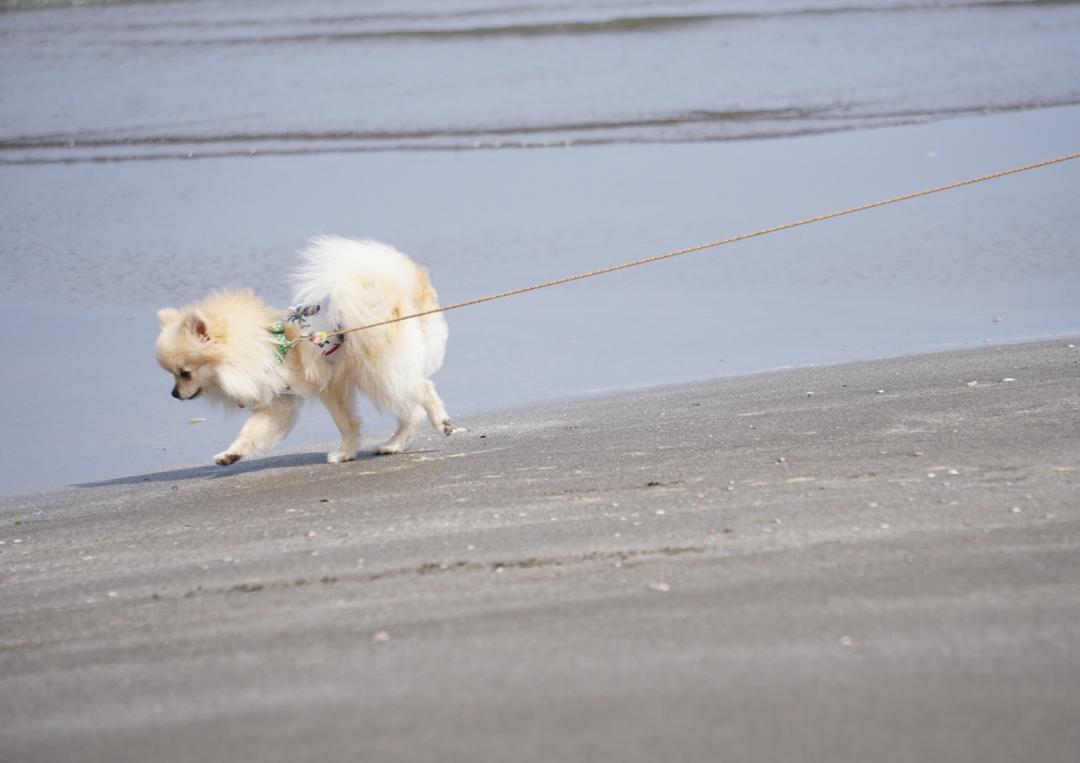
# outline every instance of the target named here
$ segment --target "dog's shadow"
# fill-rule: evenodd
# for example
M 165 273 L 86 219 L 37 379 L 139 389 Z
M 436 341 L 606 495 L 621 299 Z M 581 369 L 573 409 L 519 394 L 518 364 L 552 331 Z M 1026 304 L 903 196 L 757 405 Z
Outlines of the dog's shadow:
M 289 454 L 259 458 L 248 461 L 242 461 L 228 466 L 208 465 L 81 483 L 76 483 L 75 487 L 88 488 L 202 479 L 213 480 L 271 469 L 322 466 L 331 469 L 335 467 L 327 463 L 325 451 Z M 366 461 L 385 458 L 370 452 L 357 454 L 356 462 Z

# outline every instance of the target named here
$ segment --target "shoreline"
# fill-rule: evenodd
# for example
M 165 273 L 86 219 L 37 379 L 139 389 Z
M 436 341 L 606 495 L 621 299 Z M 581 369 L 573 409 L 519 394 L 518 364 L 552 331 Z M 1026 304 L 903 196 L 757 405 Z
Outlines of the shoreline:
M 457 434 L 458 439 L 469 431 L 468 422 L 484 418 L 495 420 L 541 412 L 547 409 L 582 403 L 604 401 L 614 405 L 622 397 L 756 378 L 801 371 L 829 369 L 984 350 L 1061 342 L 1080 346 L 1080 334 L 1055 334 L 991 342 L 987 340 L 977 346 L 944 346 L 939 349 L 853 360 L 781 366 L 747 373 L 737 373 L 687 381 L 676 381 L 638 386 L 603 388 L 540 400 L 530 403 L 467 413 L 455 426 L 463 426 L 466 430 Z M 5 502 L 48 495 L 59 492 L 151 480 L 165 474 L 205 472 L 224 475 L 228 468 L 215 465 L 207 458 L 204 463 L 195 461 L 165 470 L 118 475 L 19 493 L 0 493 L 0 513 Z M 293 444 L 277 448 L 269 454 L 241 462 L 237 472 L 259 471 L 259 461 L 267 460 L 323 463 L 317 459 L 334 447 L 335 439 Z M 374 457 L 374 446 L 392 433 L 392 429 L 364 431 L 358 461 Z M 424 448 L 438 449 L 448 441 L 433 435 L 429 428 L 424 427 L 408 453 Z M 306 401 L 305 406 L 319 407 L 318 401 Z M 238 427 L 243 417 L 235 417 L 235 422 Z

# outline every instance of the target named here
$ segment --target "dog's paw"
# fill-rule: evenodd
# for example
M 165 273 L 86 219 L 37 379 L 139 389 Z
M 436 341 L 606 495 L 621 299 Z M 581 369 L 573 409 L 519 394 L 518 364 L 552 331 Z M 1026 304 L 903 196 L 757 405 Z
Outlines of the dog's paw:
M 356 456 L 355 452 L 337 451 L 328 453 L 327 458 L 327 462 L 332 464 L 348 462 L 355 460 Z
M 441 431 L 444 436 L 450 436 L 454 432 L 454 428 L 449 418 L 445 418 L 441 423 Z
M 399 446 L 387 444 L 384 444 L 377 447 L 375 451 L 376 455 L 391 455 L 401 452 L 401 447 Z
M 243 457 L 239 454 L 226 451 L 214 456 L 214 460 L 218 465 L 225 466 L 230 465 L 238 461 Z

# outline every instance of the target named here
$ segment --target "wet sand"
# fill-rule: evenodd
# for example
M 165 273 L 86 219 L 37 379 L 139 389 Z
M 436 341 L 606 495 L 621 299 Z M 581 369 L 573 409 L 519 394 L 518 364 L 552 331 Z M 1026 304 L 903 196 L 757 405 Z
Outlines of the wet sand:
M 421 442 L 413 453 L 329 467 L 318 452 L 282 455 L 228 469 L 197 467 L 0 501 L 0 747 L 6 760 L 168 761 L 221 759 L 568 760 L 1073 761 L 1080 737 L 1075 720 L 1080 712 L 1080 340 L 1068 339 L 781 372 L 643 390 L 462 419 L 469 432 Z

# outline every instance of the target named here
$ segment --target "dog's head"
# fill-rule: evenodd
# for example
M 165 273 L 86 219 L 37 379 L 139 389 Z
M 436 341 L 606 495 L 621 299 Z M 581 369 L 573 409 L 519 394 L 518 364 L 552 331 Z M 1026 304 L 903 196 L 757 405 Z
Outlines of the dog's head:
M 208 319 L 196 309 L 188 308 L 182 311 L 170 307 L 157 312 L 161 329 L 156 345 L 156 358 L 165 371 L 173 375 L 175 382 L 171 392 L 172 396 L 181 400 L 195 399 L 205 390 L 214 388 L 217 382 L 216 367 L 220 359 L 220 336 Z
M 277 353 L 278 343 L 269 328 L 280 319 L 280 313 L 268 307 L 252 292 L 245 290 L 220 290 L 195 304 L 179 309 L 166 308 L 158 312 L 161 329 L 156 345 L 156 354 L 159 364 L 174 377 L 173 396 L 184 401 L 206 394 L 217 401 L 251 407 L 266 405 L 288 388 L 289 363 L 282 363 Z

